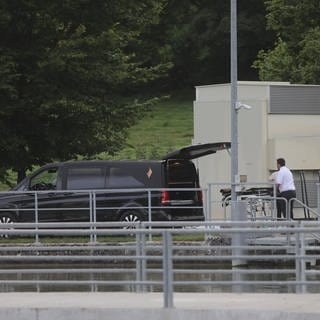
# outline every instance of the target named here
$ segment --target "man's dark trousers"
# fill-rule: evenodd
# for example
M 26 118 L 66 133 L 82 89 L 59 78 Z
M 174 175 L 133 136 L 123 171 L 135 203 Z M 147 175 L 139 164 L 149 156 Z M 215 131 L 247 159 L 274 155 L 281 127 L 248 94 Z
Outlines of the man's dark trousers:
M 286 211 L 287 204 L 289 207 L 290 205 L 290 216 L 292 220 L 293 218 L 293 201 L 289 202 L 290 199 L 295 198 L 296 198 L 296 191 L 294 190 L 289 190 L 281 192 L 277 195 L 277 196 L 281 198 L 285 198 L 287 201 L 286 203 L 286 201 L 282 199 L 278 199 L 277 202 L 277 207 L 281 209 L 279 210 L 278 208 L 277 213 L 278 218 L 281 218 L 281 213 L 283 218 L 287 218 Z

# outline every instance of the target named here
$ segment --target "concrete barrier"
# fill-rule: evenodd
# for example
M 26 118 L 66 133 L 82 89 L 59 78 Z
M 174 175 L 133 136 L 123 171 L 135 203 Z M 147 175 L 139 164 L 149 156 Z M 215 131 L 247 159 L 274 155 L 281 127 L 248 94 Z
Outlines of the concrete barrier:
M 0 319 L 8 320 L 98 320 L 110 319 L 115 320 L 139 320 L 143 319 L 154 320 L 241 320 L 287 320 L 320 320 L 320 294 L 263 294 L 201 293 L 175 293 L 174 298 L 175 307 L 170 309 L 163 309 L 163 295 L 159 293 L 115 293 L 111 292 L 95 293 L 75 293 L 65 292 L 53 293 L 0 293 Z

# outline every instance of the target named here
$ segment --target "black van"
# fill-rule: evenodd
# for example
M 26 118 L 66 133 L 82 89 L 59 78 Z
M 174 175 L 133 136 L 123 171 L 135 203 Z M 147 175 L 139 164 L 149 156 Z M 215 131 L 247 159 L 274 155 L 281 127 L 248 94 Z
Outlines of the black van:
M 27 177 L 9 192 L 0 195 L 0 223 L 21 222 L 48 222 L 123 221 L 131 222 L 147 220 L 158 221 L 200 221 L 204 219 L 202 197 L 200 189 L 198 172 L 191 160 L 206 155 L 230 148 L 230 143 L 224 142 L 190 146 L 166 155 L 161 161 L 140 160 L 100 161 L 70 161 L 45 165 Z

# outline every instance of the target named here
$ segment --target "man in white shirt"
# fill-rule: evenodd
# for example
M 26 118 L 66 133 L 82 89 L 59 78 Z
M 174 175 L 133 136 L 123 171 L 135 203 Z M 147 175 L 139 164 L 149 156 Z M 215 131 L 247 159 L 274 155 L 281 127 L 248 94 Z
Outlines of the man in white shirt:
M 293 220 L 293 202 L 289 202 L 289 200 L 296 197 L 296 190 L 292 173 L 285 165 L 285 159 L 281 158 L 277 158 L 277 164 L 278 172 L 275 179 L 279 192 L 278 197 L 284 198 L 288 201 L 287 203 L 283 200 L 279 199 L 277 201 L 277 205 L 280 206 L 280 211 L 278 211 L 278 218 L 281 218 L 281 212 L 283 217 L 283 218 L 287 218 L 286 211 L 287 204 L 290 207 L 290 216 Z

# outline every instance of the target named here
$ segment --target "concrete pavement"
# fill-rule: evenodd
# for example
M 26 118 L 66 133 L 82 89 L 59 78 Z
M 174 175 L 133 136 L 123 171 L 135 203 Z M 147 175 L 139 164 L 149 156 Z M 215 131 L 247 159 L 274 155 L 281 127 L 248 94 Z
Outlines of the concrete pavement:
M 174 309 L 163 309 L 163 293 L 120 293 L 112 292 L 90 293 L 53 292 L 49 293 L 0 293 L 0 319 L 7 320 L 88 320 L 102 320 L 106 319 L 117 320 L 136 320 L 140 319 L 157 320 L 196 320 L 235 320 L 251 320 L 277 320 L 281 319 L 300 320 L 320 320 L 320 294 L 266 294 L 262 293 L 252 294 L 212 293 L 174 293 Z

